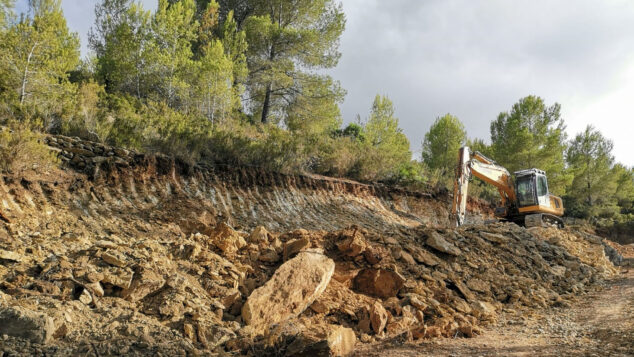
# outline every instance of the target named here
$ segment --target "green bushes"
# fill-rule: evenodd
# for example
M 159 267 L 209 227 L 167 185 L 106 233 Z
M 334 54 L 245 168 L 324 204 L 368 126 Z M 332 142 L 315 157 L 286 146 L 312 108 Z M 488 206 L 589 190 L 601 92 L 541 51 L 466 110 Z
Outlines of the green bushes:
M 42 135 L 37 132 L 32 130 L 33 125 L 26 122 L 11 121 L 7 123 L 7 127 L 0 127 L 0 172 L 21 176 L 26 174 L 31 171 L 41 172 L 53 167 L 57 162 L 55 154 L 44 144 Z

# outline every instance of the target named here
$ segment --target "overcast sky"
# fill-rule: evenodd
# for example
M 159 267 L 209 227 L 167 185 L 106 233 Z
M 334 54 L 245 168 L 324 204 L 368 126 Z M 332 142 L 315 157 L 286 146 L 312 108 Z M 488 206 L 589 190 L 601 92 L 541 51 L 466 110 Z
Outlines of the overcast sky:
M 616 160 L 634 167 L 634 46 L 634 1 L 624 0 L 526 0 L 522 1 L 424 0 L 342 0 L 347 23 L 340 45 L 342 56 L 338 66 L 331 73 L 348 92 L 341 111 L 346 122 L 353 121 L 358 113 L 365 119 L 376 93 L 387 95 L 394 103 L 400 123 L 418 157 L 424 135 L 436 117 L 449 113 L 455 115 L 465 124 L 469 137 L 489 140 L 489 124 L 502 111 L 507 111 L 520 98 L 530 94 L 540 95 L 549 104 L 560 102 L 570 138 L 590 124 L 596 126 L 607 137 L 613 140 Z M 82 53 L 86 53 L 86 34 L 94 20 L 94 0 L 62 0 L 63 8 L 70 28 L 81 35 Z M 147 9 L 155 9 L 157 0 L 142 0 Z M 23 9 L 27 0 L 18 0 L 18 10 Z

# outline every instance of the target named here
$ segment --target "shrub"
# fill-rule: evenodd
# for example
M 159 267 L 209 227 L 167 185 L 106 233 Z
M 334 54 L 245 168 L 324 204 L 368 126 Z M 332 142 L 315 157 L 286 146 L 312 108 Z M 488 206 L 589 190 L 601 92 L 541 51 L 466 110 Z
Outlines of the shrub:
M 33 125 L 27 122 L 9 121 L 6 127 L 0 129 L 0 171 L 4 173 L 8 173 L 21 176 L 30 171 L 44 171 L 53 168 L 57 161 L 55 154 L 44 144 L 42 134 L 36 131 L 32 130 Z

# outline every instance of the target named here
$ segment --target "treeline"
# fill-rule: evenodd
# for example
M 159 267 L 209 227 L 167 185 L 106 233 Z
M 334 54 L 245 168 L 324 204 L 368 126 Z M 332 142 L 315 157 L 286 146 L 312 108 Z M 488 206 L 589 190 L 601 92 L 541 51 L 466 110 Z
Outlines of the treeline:
M 35 122 L 42 131 L 78 136 L 114 145 L 147 151 L 162 151 L 192 162 L 201 161 L 228 164 L 255 165 L 283 171 L 306 171 L 365 180 L 396 179 L 411 160 L 408 141 L 399 127 L 389 98 L 376 96 L 369 118 L 345 127 L 338 107 L 345 93 L 338 83 L 322 71 L 336 65 L 340 56 L 338 43 L 345 26 L 345 18 L 340 5 L 330 0 L 159 0 L 157 11 L 151 12 L 131 0 L 102 0 L 95 7 L 96 21 L 89 34 L 92 57 L 80 61 L 78 35 L 69 31 L 58 0 L 29 0 L 29 13 L 16 16 L 11 13 L 12 0 L 2 0 L 2 61 L 0 69 L 1 121 Z
M 632 219 L 633 170 L 613 162 L 611 142 L 591 127 L 571 140 L 566 137 L 558 105 L 547 107 L 539 97 L 525 97 L 491 123 L 491 145 L 480 139 L 468 140 L 462 123 L 450 114 L 438 119 L 426 135 L 420 160 L 413 160 L 409 142 L 399 126 L 391 100 L 384 96 L 376 95 L 368 117 L 344 126 L 339 106 L 346 92 L 324 70 L 336 66 L 340 56 L 338 45 L 346 24 L 340 3 L 330 0 L 158 0 L 158 9 L 152 13 L 133 0 L 101 0 L 95 7 L 96 20 L 89 34 L 91 56 L 81 60 L 78 34 L 69 31 L 59 0 L 29 0 L 27 14 L 15 15 L 12 0 L 0 0 L 0 123 L 14 131 L 0 133 L 0 155 L 4 172 L 24 169 L 26 158 L 48 160 L 47 152 L 33 144 L 38 132 L 59 133 L 148 152 L 163 152 L 191 162 L 258 166 L 286 172 L 311 172 L 366 181 L 381 181 L 419 187 L 451 188 L 457 150 L 463 143 L 492 157 L 511 171 L 538 166 L 548 173 L 551 192 L 564 195 L 569 214 L 586 217 L 601 217 L 617 220 Z M 495 200 L 496 192 L 486 185 L 476 185 L 474 193 Z
M 537 167 L 547 172 L 550 193 L 563 196 L 567 216 L 590 219 L 604 224 L 634 222 L 634 169 L 615 162 L 612 152 L 613 143 L 591 125 L 569 140 L 565 132 L 565 124 L 561 116 L 559 103 L 547 107 L 542 98 L 535 96 L 526 96 L 513 105 L 510 111 L 500 113 L 490 124 L 490 145 L 479 139 L 469 140 L 463 125 L 457 118 L 449 114 L 437 119 L 425 137 L 422 155 L 423 163 L 440 177 L 440 184 L 451 187 L 458 149 L 464 144 L 492 159 L 512 172 Z M 498 194 L 492 186 L 479 181 L 474 189 L 480 196 L 495 199 Z

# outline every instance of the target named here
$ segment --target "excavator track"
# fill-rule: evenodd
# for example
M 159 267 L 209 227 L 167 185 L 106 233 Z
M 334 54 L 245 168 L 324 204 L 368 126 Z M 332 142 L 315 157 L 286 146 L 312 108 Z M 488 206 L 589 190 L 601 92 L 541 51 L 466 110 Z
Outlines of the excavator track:
M 527 215 L 524 218 L 524 224 L 526 228 L 535 227 L 554 227 L 563 228 L 564 226 L 563 220 L 559 217 L 551 214 L 543 213 Z

